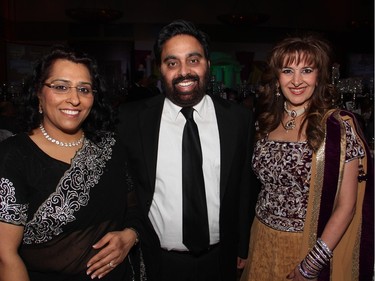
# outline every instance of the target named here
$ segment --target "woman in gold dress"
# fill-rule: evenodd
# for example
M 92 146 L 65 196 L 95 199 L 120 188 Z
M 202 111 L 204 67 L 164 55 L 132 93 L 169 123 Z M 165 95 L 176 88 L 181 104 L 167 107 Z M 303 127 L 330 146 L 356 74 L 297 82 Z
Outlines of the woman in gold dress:
M 368 150 L 355 119 L 351 112 L 335 109 L 334 102 L 336 98 L 334 89 L 330 82 L 330 45 L 326 42 L 313 34 L 301 37 L 292 37 L 284 39 L 273 48 L 269 62 L 269 68 L 264 76 L 264 84 L 259 95 L 258 106 L 257 137 L 253 158 L 253 169 L 262 184 L 256 207 L 256 217 L 252 226 L 248 260 L 240 281 L 285 280 L 332 280 L 337 281 L 372 280 L 373 268 L 373 179 L 371 175 L 372 169 Z

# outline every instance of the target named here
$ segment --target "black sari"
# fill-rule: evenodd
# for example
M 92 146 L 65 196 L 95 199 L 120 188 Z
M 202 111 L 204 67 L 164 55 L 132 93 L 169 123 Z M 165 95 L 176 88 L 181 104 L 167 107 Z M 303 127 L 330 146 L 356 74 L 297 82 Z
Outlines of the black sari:
M 28 270 L 31 280 L 91 280 L 90 276 L 86 276 L 87 262 L 99 251 L 91 247 L 108 232 L 121 230 L 127 227 L 140 228 L 140 220 L 135 202 L 133 182 L 128 172 L 124 151 L 117 143 L 112 134 L 108 133 L 96 144 L 86 139 L 83 146 L 76 154 L 70 165 L 52 158 L 46 154 L 25 134 L 12 137 L 3 142 L 0 147 L 0 221 L 24 226 L 24 236 L 20 250 L 20 254 Z M 133 280 L 133 268 L 129 266 L 129 259 L 127 259 L 101 280 Z

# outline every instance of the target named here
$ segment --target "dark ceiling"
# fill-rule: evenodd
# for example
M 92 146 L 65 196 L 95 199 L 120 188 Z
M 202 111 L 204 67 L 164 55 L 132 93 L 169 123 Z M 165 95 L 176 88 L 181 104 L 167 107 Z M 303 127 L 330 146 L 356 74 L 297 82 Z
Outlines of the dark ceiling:
M 312 1 L 300 0 L 192 0 L 188 1 L 168 0 L 46 0 L 2 0 L 2 16 L 5 21 L 16 25 L 15 31 L 20 30 L 19 37 L 22 37 L 22 27 L 28 30 L 25 26 L 34 27 L 28 32 L 28 37 L 39 38 L 44 31 L 51 32 L 51 28 L 45 29 L 54 25 L 58 33 L 63 25 L 77 26 L 89 22 L 88 15 L 92 15 L 94 10 L 114 10 L 120 12 L 118 19 L 105 23 L 111 27 L 113 37 L 127 35 L 122 29 L 132 26 L 151 26 L 157 29 L 162 25 L 175 19 L 182 18 L 190 20 L 204 27 L 214 40 L 239 42 L 268 41 L 296 30 L 312 30 L 326 33 L 335 37 L 347 36 L 346 43 L 356 45 L 353 41 L 362 42 L 373 42 L 374 10 L 374 0 L 316 0 Z M 69 9 L 76 16 L 83 21 L 78 21 L 68 16 Z M 231 15 L 235 15 L 235 22 L 241 21 L 241 24 L 230 24 L 226 21 L 233 19 Z M 96 17 L 96 24 L 100 21 L 100 17 Z M 49 33 L 42 36 L 51 36 Z M 81 12 L 86 9 L 86 13 Z
M 374 54 L 374 0 L 368 0 L 241 0 L 192 0 L 188 1 L 172 0 L 0 0 L 0 48 L 5 45 L 4 42 L 30 42 L 45 45 L 57 41 L 66 41 L 79 44 L 84 43 L 93 45 L 99 50 L 103 44 L 115 45 L 119 42 L 153 42 L 161 27 L 173 20 L 183 18 L 194 22 L 211 37 L 211 41 L 221 46 L 229 45 L 237 46 L 241 43 L 261 43 L 272 44 L 288 34 L 296 32 L 313 31 L 321 33 L 333 43 L 338 61 L 345 61 L 344 57 L 349 53 Z M 4 67 L 6 63 L 5 52 L 1 52 L 0 57 L 0 65 Z M 111 11 L 115 11 L 113 21 L 107 18 Z M 0 66 L 0 80 L 5 78 L 4 72 Z
M 33 22 L 66 22 L 71 20 L 66 15 L 66 9 L 109 9 L 121 11 L 122 17 L 116 22 L 135 23 L 165 23 L 177 18 L 187 18 L 203 24 L 221 24 L 217 16 L 230 13 L 249 15 L 260 13 L 268 16 L 269 20 L 260 25 L 266 27 L 287 27 L 316 28 L 330 30 L 345 30 L 350 27 L 351 22 L 355 21 L 362 24 L 366 21 L 373 21 L 373 0 L 316 0 L 312 1 L 294 0 L 265 0 L 261 1 L 245 0 L 193 0 L 189 1 L 155 0 L 55 0 L 2 0 L 8 3 L 9 17 L 13 17 L 16 21 Z

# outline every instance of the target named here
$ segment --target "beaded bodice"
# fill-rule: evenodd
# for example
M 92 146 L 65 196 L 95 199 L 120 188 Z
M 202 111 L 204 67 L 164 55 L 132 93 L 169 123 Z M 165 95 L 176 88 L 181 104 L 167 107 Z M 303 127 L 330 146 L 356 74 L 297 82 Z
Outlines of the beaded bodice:
M 306 142 L 290 142 L 269 140 L 268 137 L 257 141 L 254 151 L 252 167 L 261 182 L 262 186 L 256 206 L 256 215 L 258 219 L 271 228 L 283 231 L 294 232 L 303 232 L 308 200 L 309 185 L 311 177 L 312 149 L 311 150 Z M 364 153 L 363 147 L 359 143 L 353 130 L 348 122 L 344 122 L 346 131 L 346 162 L 363 157 Z

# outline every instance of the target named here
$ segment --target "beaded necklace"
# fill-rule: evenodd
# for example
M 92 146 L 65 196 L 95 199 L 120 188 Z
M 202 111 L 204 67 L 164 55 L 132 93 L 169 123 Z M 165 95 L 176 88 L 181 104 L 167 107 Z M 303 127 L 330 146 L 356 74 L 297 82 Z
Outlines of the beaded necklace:
M 64 147 L 72 147 L 80 145 L 83 141 L 85 137 L 83 132 L 82 135 L 80 139 L 76 141 L 72 142 L 64 143 L 66 142 L 59 141 L 55 139 L 48 135 L 48 134 L 42 124 L 41 123 L 39 127 L 42 133 L 47 140 L 59 146 Z

